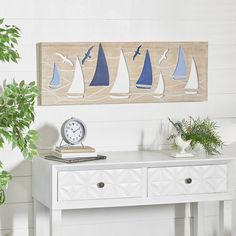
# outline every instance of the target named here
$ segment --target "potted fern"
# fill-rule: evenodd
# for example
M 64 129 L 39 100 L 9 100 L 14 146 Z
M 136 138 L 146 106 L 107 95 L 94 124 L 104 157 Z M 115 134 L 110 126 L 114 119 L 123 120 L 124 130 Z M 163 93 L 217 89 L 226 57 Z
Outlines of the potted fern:
M 30 129 L 30 125 L 34 122 L 34 108 L 35 100 L 38 94 L 38 89 L 34 82 L 27 84 L 23 81 L 19 83 L 15 82 L 3 86 L 0 98 L 0 148 L 3 148 L 5 142 L 11 143 L 13 150 L 16 146 L 19 148 L 25 158 L 31 159 L 38 154 L 35 142 L 37 138 L 37 131 Z M 5 62 L 12 62 L 16 63 L 20 57 L 18 52 L 15 47 L 17 45 L 17 41 L 20 36 L 20 30 L 16 26 L 4 25 L 4 19 L 0 19 L 0 61 Z M 4 191 L 12 177 L 4 168 L 2 163 L 0 160 L 0 204 L 3 204 L 5 200 L 5 193 Z
M 177 136 L 181 136 L 182 139 L 186 141 L 190 141 L 190 145 L 193 150 L 197 148 L 200 145 L 208 156 L 209 155 L 219 154 L 219 149 L 222 149 L 223 145 L 223 143 L 218 133 L 217 132 L 217 127 L 216 123 L 212 121 L 208 118 L 201 119 L 201 118 L 194 119 L 193 117 L 189 117 L 189 119 L 185 119 L 178 121 L 174 122 L 169 118 L 170 123 L 172 124 L 177 132 L 177 134 L 173 134 L 169 136 L 168 140 L 174 140 Z

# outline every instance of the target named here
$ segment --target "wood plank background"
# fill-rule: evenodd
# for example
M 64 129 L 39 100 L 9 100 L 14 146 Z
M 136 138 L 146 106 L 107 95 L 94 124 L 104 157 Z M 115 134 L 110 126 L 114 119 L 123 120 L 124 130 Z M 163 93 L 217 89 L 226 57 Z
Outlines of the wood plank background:
M 109 76 L 109 86 L 90 86 L 96 67 L 98 52 L 98 42 L 82 42 L 80 43 L 40 43 L 38 46 L 39 55 L 38 59 L 39 67 L 39 82 L 41 91 L 40 102 L 41 105 L 56 105 L 79 104 L 139 103 L 176 102 L 202 101 L 207 100 L 207 93 L 208 59 L 207 42 L 112 42 L 114 43 L 102 42 L 101 44 L 104 51 L 108 66 Z M 110 96 L 109 92 L 111 91 L 116 79 L 121 49 L 123 51 L 129 75 L 129 97 L 124 99 L 115 99 Z M 78 57 L 81 63 L 86 51 L 93 45 L 91 54 L 92 58 L 88 59 L 82 67 L 83 75 L 83 79 L 85 87 L 84 97 L 80 98 L 69 98 L 67 94 L 73 79 L 76 58 Z M 152 83 L 150 89 L 144 89 L 136 88 L 136 83 L 142 71 L 147 49 L 150 56 L 152 71 Z M 191 58 L 194 58 L 196 65 L 199 86 L 196 94 L 186 94 L 184 89 L 189 79 L 191 67 Z M 177 65 L 179 49 L 180 45 L 183 48 L 186 65 L 186 78 L 182 80 L 174 80 L 172 76 Z M 57 88 L 50 88 L 49 85 L 53 76 L 53 67 L 55 63 L 59 72 L 61 86 Z M 159 77 L 161 71 L 164 81 L 165 87 L 162 98 L 156 98 L 153 94 L 159 82 Z M 62 60 L 57 54 L 57 52 L 67 56 L 73 64 L 73 67 L 67 63 L 62 64 Z M 167 58 L 159 65 L 159 61 L 163 52 L 168 49 Z M 132 59 L 135 51 L 141 44 L 140 53 L 134 60 Z
M 223 139 L 232 148 L 232 153 L 236 153 L 235 143 L 236 139 L 236 82 L 235 78 L 236 70 L 235 60 L 236 56 L 236 0 L 187 0 L 145 0 L 124 0 L 120 1 L 102 0 L 66 0 L 40 0 L 10 0 L 1 2 L 0 14 L 5 20 L 7 24 L 15 24 L 22 30 L 22 36 L 19 42 L 19 51 L 21 58 L 18 64 L 8 63 L 9 64 L 0 63 L 0 78 L 2 82 L 6 77 L 9 81 L 14 78 L 18 81 L 24 79 L 29 82 L 37 79 L 36 44 L 40 42 L 59 42 L 107 41 L 111 42 L 150 41 L 208 41 L 209 45 L 208 89 L 209 95 L 207 102 L 193 103 L 135 104 L 123 104 L 71 106 L 36 106 L 36 117 L 35 128 L 39 130 L 40 134 L 39 146 L 44 149 L 49 149 L 60 140 L 58 130 L 63 121 L 72 116 L 82 119 L 88 125 L 88 134 L 85 144 L 94 146 L 99 150 L 119 150 L 123 149 L 156 148 L 165 146 L 169 127 L 166 117 L 179 118 L 190 116 L 209 116 L 218 122 Z M 12 151 L 7 145 L 4 150 L 0 150 L 0 158 L 8 169 L 14 174 L 14 179 L 10 184 L 8 191 L 9 198 L 7 204 L 0 207 L 0 236 L 32 236 L 32 201 L 30 197 L 31 193 L 31 167 L 30 162 L 23 161 L 21 154 L 16 150 Z M 165 236 L 174 235 L 174 218 L 178 217 L 179 226 L 184 222 L 186 216 L 174 214 L 174 205 L 167 208 L 155 208 L 150 210 L 150 216 L 156 217 L 154 222 L 149 218 L 142 218 L 142 211 L 131 211 L 135 218 L 130 217 L 128 222 L 137 227 L 136 236 L 142 231 L 144 226 L 158 228 L 161 235 Z M 205 215 L 207 223 L 205 236 L 213 236 L 216 230 L 217 204 L 206 204 Z M 69 224 L 70 220 L 76 221 L 76 214 L 69 213 L 64 216 L 67 235 L 76 235 L 77 226 Z M 116 218 L 113 214 L 112 218 L 118 234 L 126 224 L 122 218 Z M 109 220 L 103 213 L 103 223 Z M 155 235 L 155 231 L 149 230 L 150 235 Z M 91 229 L 84 226 L 84 232 Z M 98 222 L 97 227 L 104 225 Z

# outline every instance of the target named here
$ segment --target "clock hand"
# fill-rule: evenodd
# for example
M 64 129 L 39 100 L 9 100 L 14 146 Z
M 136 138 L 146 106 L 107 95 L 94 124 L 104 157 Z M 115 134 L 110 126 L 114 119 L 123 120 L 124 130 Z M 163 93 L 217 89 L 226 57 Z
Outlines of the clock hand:
M 73 133 L 77 132 L 80 128 L 79 128 L 75 130 L 74 129 Z

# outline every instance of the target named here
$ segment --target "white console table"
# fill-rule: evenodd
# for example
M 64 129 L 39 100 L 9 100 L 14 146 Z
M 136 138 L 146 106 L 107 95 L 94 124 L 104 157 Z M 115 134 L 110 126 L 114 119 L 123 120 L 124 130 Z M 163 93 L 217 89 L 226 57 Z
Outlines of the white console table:
M 39 217 L 38 212 L 43 205 L 49 209 L 50 215 L 50 236 L 60 236 L 61 232 L 60 228 L 61 224 L 61 211 L 71 209 L 81 209 L 115 207 L 155 205 L 164 204 L 168 204 L 189 203 L 194 204 L 194 236 L 204 236 L 204 228 L 202 224 L 204 220 L 201 216 L 198 202 L 211 201 L 219 201 L 220 205 L 219 210 L 219 235 L 223 236 L 224 226 L 224 201 L 233 199 L 234 193 L 234 159 L 232 158 L 184 158 L 180 159 L 172 158 L 165 154 L 156 152 L 140 151 L 135 152 L 117 152 L 105 153 L 108 159 L 104 160 L 74 164 L 66 164 L 58 162 L 50 161 L 39 158 L 33 160 L 32 173 L 33 176 L 32 187 L 34 202 L 35 236 L 41 236 L 43 235 L 38 226 Z

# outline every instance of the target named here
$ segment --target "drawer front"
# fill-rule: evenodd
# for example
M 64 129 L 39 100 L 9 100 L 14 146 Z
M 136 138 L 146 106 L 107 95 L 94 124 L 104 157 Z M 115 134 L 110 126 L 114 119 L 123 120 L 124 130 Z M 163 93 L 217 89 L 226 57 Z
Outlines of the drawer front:
M 154 168 L 149 168 L 148 173 L 148 195 L 149 197 L 173 195 L 190 194 L 218 193 L 225 192 L 227 191 L 227 165 L 209 165 L 205 166 L 196 166 L 176 167 Z
M 140 197 L 144 196 L 145 186 L 145 174 L 143 169 L 115 169 L 111 170 L 101 170 L 79 171 L 62 171 L 58 172 L 58 201 L 70 201 L 94 199 L 124 198 Z

